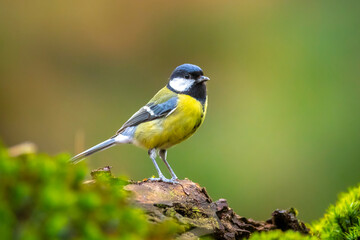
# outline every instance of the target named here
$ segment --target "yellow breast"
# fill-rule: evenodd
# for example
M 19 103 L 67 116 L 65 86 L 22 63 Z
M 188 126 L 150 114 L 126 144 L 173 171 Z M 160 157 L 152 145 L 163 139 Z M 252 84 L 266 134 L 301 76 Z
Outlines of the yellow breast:
M 174 145 L 179 143 L 188 138 L 194 133 L 203 122 L 206 114 L 207 102 L 203 105 L 198 101 L 192 97 L 180 93 L 176 109 L 167 116 L 166 117 L 139 124 L 134 135 L 134 143 L 139 146 L 149 149 L 155 148 L 162 149 L 167 149 Z

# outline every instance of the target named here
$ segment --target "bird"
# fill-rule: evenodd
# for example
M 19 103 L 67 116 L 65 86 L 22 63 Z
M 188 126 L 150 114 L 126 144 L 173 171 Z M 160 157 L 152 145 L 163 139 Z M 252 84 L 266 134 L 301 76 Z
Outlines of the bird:
M 178 183 L 178 178 L 173 170 L 167 161 L 167 149 L 191 137 L 204 121 L 207 110 L 208 101 L 207 90 L 207 82 L 211 79 L 204 75 L 203 71 L 199 66 L 187 63 L 176 67 L 171 74 L 166 86 L 159 90 L 151 100 L 134 114 L 124 123 L 114 136 L 82 152 L 70 159 L 71 163 L 76 164 L 88 156 L 100 151 L 119 144 L 132 144 L 138 147 L 145 148 L 156 169 L 158 174 L 158 178 L 154 177 L 147 179 L 151 181 L 160 181 L 174 184 Z M 171 179 L 167 179 L 161 171 L 156 161 L 157 155 L 161 158 L 171 174 Z

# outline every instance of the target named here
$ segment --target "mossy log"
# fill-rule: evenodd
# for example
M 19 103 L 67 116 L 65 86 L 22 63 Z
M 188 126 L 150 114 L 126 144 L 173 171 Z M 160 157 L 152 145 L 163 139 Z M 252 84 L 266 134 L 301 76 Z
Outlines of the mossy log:
M 288 210 L 275 210 L 269 220 L 263 221 L 256 221 L 252 219 L 239 216 L 229 207 L 226 199 L 220 199 L 214 202 L 208 194 L 206 189 L 188 179 L 180 180 L 178 184 L 174 184 L 144 180 L 139 182 L 132 182 L 124 187 L 125 189 L 133 193 L 133 197 L 132 201 L 138 206 L 144 209 L 152 222 L 159 222 L 171 218 L 180 224 L 184 230 L 178 239 L 195 239 L 205 236 L 210 236 L 216 239 L 237 239 L 248 238 L 255 232 L 268 231 L 278 229 L 285 231 L 290 229 L 304 234 L 308 234 L 309 230 L 303 222 L 299 221 L 296 217 L 296 211 L 292 209 Z M 101 172 L 110 174 L 110 167 L 105 167 L 92 172 L 93 178 L 96 178 L 96 174 Z

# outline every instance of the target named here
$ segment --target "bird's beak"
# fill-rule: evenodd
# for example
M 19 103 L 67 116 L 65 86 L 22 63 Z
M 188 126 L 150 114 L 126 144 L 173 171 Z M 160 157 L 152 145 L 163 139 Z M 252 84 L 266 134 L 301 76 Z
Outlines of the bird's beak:
M 210 80 L 211 79 L 205 76 L 200 76 L 197 80 L 198 83 L 205 82 Z

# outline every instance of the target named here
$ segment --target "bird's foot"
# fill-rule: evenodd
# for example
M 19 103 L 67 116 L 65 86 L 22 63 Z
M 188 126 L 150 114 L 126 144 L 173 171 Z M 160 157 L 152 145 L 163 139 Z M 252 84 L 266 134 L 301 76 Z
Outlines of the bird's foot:
M 173 178 L 169 179 L 165 178 L 160 180 L 167 183 L 175 184 L 179 184 L 179 182 L 177 178 Z
M 155 177 L 149 178 L 148 177 L 148 181 L 152 181 L 157 182 L 161 181 L 167 183 L 178 184 L 179 182 L 177 178 L 174 178 L 168 179 L 163 176 L 158 177 L 160 178 L 153 178 Z
M 147 180 L 152 182 L 161 181 L 161 178 L 157 178 L 151 177 L 152 178 L 148 178 Z

